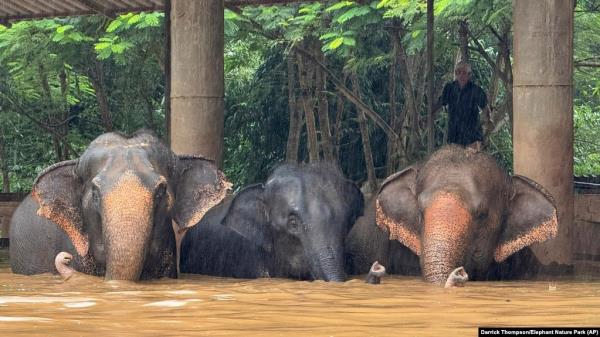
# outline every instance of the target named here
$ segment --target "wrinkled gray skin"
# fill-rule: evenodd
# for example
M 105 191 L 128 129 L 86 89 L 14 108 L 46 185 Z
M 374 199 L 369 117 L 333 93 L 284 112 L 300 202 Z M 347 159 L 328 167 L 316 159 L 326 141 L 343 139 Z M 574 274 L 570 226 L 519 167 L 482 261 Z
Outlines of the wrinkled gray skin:
M 354 184 L 343 177 L 339 170 L 324 165 L 310 165 L 306 166 L 284 165 L 279 167 L 271 174 L 266 183 L 247 187 L 240 191 L 233 199 L 218 206 L 209 211 L 202 222 L 187 232 L 182 244 L 181 272 L 248 278 L 271 276 L 310 280 L 344 281 L 344 239 L 355 219 L 363 210 L 362 194 Z
M 16 210 L 11 221 L 10 232 L 10 259 L 13 272 L 23 274 L 55 272 L 54 258 L 61 251 L 72 255 L 71 267 L 77 271 L 93 275 L 104 275 L 106 279 L 135 280 L 177 276 L 176 261 L 176 244 L 172 222 L 183 228 L 195 224 L 207 210 L 223 198 L 227 187 L 222 174 L 211 161 L 200 157 L 178 157 L 149 132 L 141 131 L 130 137 L 114 133 L 103 134 L 93 141 L 79 159 L 56 164 L 43 171 L 34 182 L 32 192 Z
M 523 271 L 528 266 L 519 259 L 511 261 L 510 256 L 536 242 L 542 242 L 555 236 L 557 231 L 556 210 L 552 197 L 540 185 L 525 177 L 508 175 L 491 156 L 476 149 L 449 144 L 434 153 L 423 164 L 409 167 L 391 176 L 384 181 L 377 196 L 375 207 L 376 221 L 381 230 L 375 228 L 374 223 L 369 221 L 355 225 L 349 239 L 355 256 L 360 256 L 361 261 L 376 260 L 394 268 L 391 245 L 384 249 L 376 248 L 385 237 L 400 242 L 418 256 L 423 277 L 427 281 L 442 285 L 455 268 L 463 266 L 471 279 L 479 280 L 493 278 L 513 277 L 516 270 Z M 510 262 L 509 269 L 497 265 Z M 360 264 L 355 270 L 367 268 Z M 378 254 L 387 255 L 387 259 L 381 258 Z
M 376 225 L 375 214 L 375 196 L 365 205 L 364 215 L 358 218 L 345 240 L 346 254 L 346 272 L 350 275 L 360 275 L 369 273 L 373 262 L 376 261 L 385 266 L 387 274 L 397 274 L 415 276 L 421 275 L 419 261 L 419 257 L 413 253 L 405 246 L 396 240 L 389 240 L 389 234 Z

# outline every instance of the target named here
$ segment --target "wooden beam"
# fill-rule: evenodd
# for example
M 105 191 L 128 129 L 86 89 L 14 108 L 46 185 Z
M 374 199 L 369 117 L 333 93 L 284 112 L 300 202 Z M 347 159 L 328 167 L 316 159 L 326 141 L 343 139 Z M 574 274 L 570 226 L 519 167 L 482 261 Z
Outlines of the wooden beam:
M 12 12 L 17 13 L 21 13 L 26 12 L 25 15 L 30 15 L 34 13 L 26 8 L 23 8 L 23 7 L 16 3 L 10 2 L 5 2 L 7 3 L 2 3 L 2 7 L 5 9 L 7 9 Z
M 118 14 L 128 12 L 161 11 L 165 9 L 165 0 L 149 0 L 151 5 L 139 6 L 143 2 L 136 1 L 116 0 L 121 4 L 125 3 L 131 5 L 128 7 L 120 7 L 115 5 L 112 1 L 106 2 L 95 0 L 70 0 L 73 2 L 63 2 L 54 0 L 50 0 L 34 5 L 29 1 L 19 3 L 12 1 L 5 0 L 0 2 L 0 12 L 5 11 L 0 16 L 3 20 L 13 20 L 36 19 L 52 17 L 59 17 L 98 14 L 113 17 Z M 304 3 L 316 2 L 312 0 L 224 0 L 225 7 L 230 8 L 238 8 L 244 6 L 269 5 L 285 5 L 306 2 Z M 39 11 L 42 7 L 44 11 Z
M 46 11 L 47 9 L 48 8 L 43 6 L 45 5 L 43 3 L 39 3 L 32 0 L 21 0 L 22 2 L 23 3 L 31 9 L 34 9 L 33 12 L 37 13 Z
M 109 16 L 110 13 L 108 9 L 98 3 L 97 1 L 93 0 L 76 0 L 79 2 L 92 10 L 97 13 L 105 16 Z
M 224 2 L 226 7 L 232 6 L 236 7 L 240 6 L 259 5 L 282 5 L 295 3 L 306 2 L 314 2 L 316 1 L 296 0 L 225 0 Z

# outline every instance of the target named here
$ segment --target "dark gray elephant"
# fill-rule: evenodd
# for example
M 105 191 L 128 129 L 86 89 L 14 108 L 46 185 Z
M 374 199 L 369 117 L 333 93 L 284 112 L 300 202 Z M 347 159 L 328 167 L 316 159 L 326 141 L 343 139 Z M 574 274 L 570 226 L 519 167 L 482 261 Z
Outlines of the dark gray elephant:
M 339 170 L 322 164 L 304 166 L 286 165 L 280 166 L 271 174 L 266 183 L 246 187 L 230 200 L 212 209 L 198 225 L 190 229 L 182 241 L 181 272 L 245 278 L 254 278 L 264 276 L 300 279 L 320 279 L 328 281 L 341 281 L 345 280 L 344 263 L 344 239 L 355 220 L 363 211 L 362 193 L 353 183 L 345 179 Z
M 365 274 L 369 273 L 373 262 L 377 261 L 385 266 L 387 274 L 397 274 L 413 276 L 421 275 L 419 257 L 397 240 L 389 240 L 389 233 L 380 228 L 376 224 L 376 214 L 375 209 L 376 195 L 366 202 L 364 215 L 358 218 L 347 237 L 345 242 L 346 252 L 346 272 L 351 275 Z
M 391 176 L 383 182 L 375 202 L 376 224 L 385 231 L 391 240 L 397 240 L 419 257 L 421 270 L 425 280 L 442 285 L 452 270 L 463 265 L 470 279 L 485 279 L 493 262 L 503 262 L 511 255 L 532 244 L 555 237 L 558 229 L 556 211 L 552 197 L 543 187 L 528 178 L 516 175 L 511 177 L 500 167 L 492 156 L 472 148 L 450 145 L 437 150 L 424 164 L 409 167 Z
M 73 256 L 72 267 L 78 271 L 94 275 L 105 275 L 106 279 L 134 280 L 177 276 L 175 228 L 184 228 L 196 224 L 209 209 L 223 199 L 230 185 L 212 161 L 200 157 L 188 156 L 178 157 L 153 135 L 146 131 L 140 131 L 129 137 L 115 133 L 103 134 L 93 141 L 79 159 L 58 163 L 44 170 L 34 182 L 31 193 L 18 208 L 12 218 L 10 229 L 10 259 L 13 272 L 23 274 L 55 272 L 54 257 L 63 250 Z

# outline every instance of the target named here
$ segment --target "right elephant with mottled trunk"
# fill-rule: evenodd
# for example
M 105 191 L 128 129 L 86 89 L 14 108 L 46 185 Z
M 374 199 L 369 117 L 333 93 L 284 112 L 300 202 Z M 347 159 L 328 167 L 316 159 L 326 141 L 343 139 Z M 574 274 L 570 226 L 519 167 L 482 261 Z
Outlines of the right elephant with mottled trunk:
M 463 265 L 471 279 L 482 279 L 492 261 L 501 262 L 514 253 L 529 245 L 555 237 L 558 229 L 557 214 L 552 196 L 541 186 L 532 180 L 522 176 L 509 176 L 489 154 L 467 147 L 448 145 L 433 153 L 424 164 L 409 167 L 391 176 L 383 182 L 376 200 L 376 221 L 378 226 L 389 233 L 389 238 L 399 241 L 419 256 L 423 277 L 427 281 L 442 285 L 452 270 Z

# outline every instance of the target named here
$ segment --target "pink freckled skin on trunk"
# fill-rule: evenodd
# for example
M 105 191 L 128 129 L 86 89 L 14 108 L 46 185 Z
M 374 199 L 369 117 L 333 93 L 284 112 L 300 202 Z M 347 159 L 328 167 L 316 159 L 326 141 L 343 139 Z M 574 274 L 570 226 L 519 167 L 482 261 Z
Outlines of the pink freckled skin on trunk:
M 423 275 L 425 280 L 439 284 L 443 284 L 451 271 L 462 263 L 463 256 L 466 249 L 466 238 L 472 222 L 472 218 L 463 202 L 456 195 L 445 192 L 435 196 L 424 213 L 423 243 L 422 248 L 423 253 L 422 258 Z
M 115 186 L 103 199 L 103 203 L 105 218 L 105 226 L 104 233 L 107 246 L 107 268 L 106 279 L 139 280 L 142 270 L 145 249 L 151 233 L 151 226 L 152 194 L 150 190 L 143 185 L 138 177 L 132 171 L 126 171 L 120 178 Z

